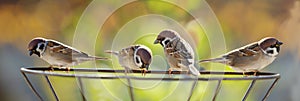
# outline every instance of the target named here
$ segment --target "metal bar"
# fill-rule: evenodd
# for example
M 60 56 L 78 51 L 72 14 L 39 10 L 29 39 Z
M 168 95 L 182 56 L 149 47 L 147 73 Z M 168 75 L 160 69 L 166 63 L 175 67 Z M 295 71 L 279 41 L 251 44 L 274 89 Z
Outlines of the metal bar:
M 131 100 L 132 101 L 136 101 L 134 99 L 134 95 L 132 86 L 130 78 L 126 78 L 128 83 L 128 87 Z
M 190 100 L 193 94 L 193 92 L 196 87 L 198 82 L 197 78 L 196 77 L 195 81 L 194 81 L 190 91 L 189 97 L 188 97 L 187 101 L 191 101 Z
M 22 71 L 26 73 L 36 74 L 52 76 L 71 77 L 81 77 L 85 78 L 104 79 L 113 79 L 128 78 L 138 80 L 156 80 L 175 81 L 191 81 L 195 79 L 191 78 L 182 78 L 166 77 L 162 78 L 156 77 L 150 77 L 144 78 L 146 77 L 128 76 L 118 76 L 114 74 L 102 74 L 98 75 L 92 74 L 80 74 L 80 72 L 78 72 L 75 74 L 69 73 L 55 72 L 36 70 L 30 70 L 25 68 L 21 68 L 21 72 Z M 199 76 L 198 80 L 202 81 L 206 81 L 225 80 L 255 80 L 270 79 L 274 79 L 280 76 L 278 73 L 265 73 L 265 75 L 255 76 L 245 77 L 241 76 L 244 74 L 240 73 L 241 77 L 203 77 Z M 231 74 L 231 72 L 209 72 L 211 73 L 207 73 L 211 75 L 214 74 L 220 74 L 231 75 L 236 75 L 234 74 L 235 73 Z M 204 74 L 201 72 L 202 75 L 208 75 L 206 74 Z M 262 74 L 264 73 L 259 72 Z
M 247 98 L 254 85 L 256 82 L 256 80 L 252 80 L 252 81 L 247 90 L 242 100 L 243 101 L 245 101 Z
M 42 97 L 40 95 L 33 86 L 32 84 L 24 72 L 21 72 L 23 75 L 27 84 L 27 86 L 28 84 L 30 88 L 38 98 L 42 101 L 43 101 Z
M 266 94 L 262 100 L 262 101 L 266 101 L 267 97 L 270 95 L 271 91 L 277 83 L 280 78 L 276 78 L 268 90 Z
M 82 78 L 81 77 L 77 77 L 77 78 L 79 82 L 79 88 L 82 98 L 83 101 L 87 101 L 87 100 L 84 94 L 84 89 L 82 81 Z
M 81 79 L 85 78 L 94 79 L 127 79 L 129 92 L 131 100 L 134 101 L 134 96 L 132 84 L 131 80 L 152 80 L 175 81 L 195 81 L 191 89 L 190 94 L 188 98 L 188 100 L 190 100 L 194 90 L 196 86 L 195 80 L 200 81 L 218 81 L 217 87 L 215 90 L 214 96 L 213 100 L 216 100 L 216 98 L 220 91 L 222 84 L 220 83 L 224 80 L 252 80 L 252 81 L 244 95 L 243 100 L 243 101 L 246 100 L 256 81 L 257 80 L 271 80 L 275 79 L 272 85 L 271 85 L 263 99 L 264 101 L 270 95 L 271 91 L 274 87 L 278 81 L 280 77 L 280 74 L 276 73 L 266 72 L 260 72 L 256 73 L 260 76 L 252 76 L 244 77 L 242 72 L 233 72 L 211 71 L 201 71 L 202 76 L 197 77 L 196 79 L 194 78 L 169 77 L 145 77 L 122 75 L 115 75 L 115 73 L 123 73 L 126 71 L 124 70 L 114 70 L 110 68 L 71 68 L 70 71 L 76 71 L 76 74 L 72 72 L 65 73 L 63 72 L 56 72 L 59 71 L 68 71 L 68 69 L 60 68 L 54 68 L 54 71 L 49 71 L 49 68 L 43 67 L 45 68 L 37 67 L 29 67 L 25 68 L 21 68 L 21 71 L 23 74 L 27 83 L 35 94 L 42 100 L 41 96 L 39 94 L 34 88 L 26 74 L 33 74 L 45 76 L 47 81 L 51 88 L 52 92 L 57 100 L 59 100 L 55 91 L 48 77 L 49 76 L 70 77 L 79 78 L 79 82 L 81 90 L 80 90 L 84 101 L 86 98 L 84 95 L 84 90 L 83 83 Z M 148 70 L 147 73 L 156 74 L 168 74 L 168 71 L 164 70 Z M 139 73 L 142 71 L 138 70 L 133 70 L 128 74 L 133 73 Z M 181 75 L 179 71 L 172 71 L 172 74 Z M 254 73 L 252 72 L 247 72 L 246 75 L 250 75 Z M 100 72 L 104 72 L 100 74 L 94 74 Z M 211 75 L 216 75 L 214 76 L 209 76 Z M 225 75 L 226 76 L 221 76 L 221 75 Z
M 85 72 L 99 72 L 116 73 L 123 73 L 126 71 L 124 70 L 114 70 L 110 68 L 72 68 L 68 69 L 64 68 L 53 68 L 54 71 L 68 71 Z M 207 74 L 224 75 L 243 75 L 243 72 L 228 72 L 210 71 L 201 71 L 201 74 Z M 27 71 L 31 70 L 40 71 L 47 71 L 51 70 L 50 68 L 46 67 L 29 67 L 25 68 L 21 68 L 21 71 Z M 160 74 L 169 74 L 168 71 L 164 70 L 149 70 L 145 73 Z M 262 72 L 258 72 L 257 75 L 263 76 L 264 75 L 276 75 L 277 73 Z M 172 74 L 182 74 L 181 71 L 172 71 Z M 132 73 L 141 73 L 141 71 L 139 70 L 131 70 Z M 246 72 L 245 75 L 252 75 L 255 73 L 253 72 Z
M 221 80 L 218 80 L 218 83 L 216 88 L 215 91 L 212 101 L 216 101 L 217 96 L 221 88 Z
M 49 85 L 54 96 L 56 100 L 57 101 L 59 101 L 59 99 L 55 91 L 51 82 L 48 77 L 49 76 L 45 76 L 46 79 L 48 84 L 49 84 Z

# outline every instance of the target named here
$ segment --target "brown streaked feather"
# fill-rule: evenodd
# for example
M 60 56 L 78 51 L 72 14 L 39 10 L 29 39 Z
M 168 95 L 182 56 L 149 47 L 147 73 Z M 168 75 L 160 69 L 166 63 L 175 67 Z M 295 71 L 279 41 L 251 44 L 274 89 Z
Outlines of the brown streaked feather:
M 70 55 L 71 57 L 72 53 L 72 49 L 69 49 L 69 48 L 57 43 L 58 42 L 52 41 L 48 41 L 48 46 L 49 46 L 51 51 L 49 52 L 58 53 L 65 54 L 66 55 Z
M 227 53 L 228 54 L 226 54 L 222 56 L 227 58 L 227 59 L 231 57 L 230 55 L 232 55 L 240 57 L 247 56 L 251 56 L 255 55 L 260 51 L 261 51 L 259 46 L 258 43 L 255 42 L 255 43 L 250 44 L 245 46 L 238 49 L 236 49 L 232 51 Z
M 174 40 L 170 42 L 171 43 L 167 45 L 166 50 L 167 53 L 171 53 L 175 58 L 188 59 L 193 59 L 193 58 L 192 54 L 188 52 L 185 45 L 184 46 L 182 42 L 180 42 L 180 38 L 177 39 L 174 39 Z
M 243 66 L 247 64 L 240 64 L 243 63 L 247 63 L 245 62 L 249 60 L 256 61 L 258 58 L 259 60 L 259 55 L 257 54 L 261 54 L 261 50 L 257 42 L 253 43 L 252 43 L 243 47 L 232 51 L 227 54 L 223 55 L 223 58 L 226 58 L 221 62 L 220 63 L 224 62 L 223 63 L 227 64 L 231 66 Z
M 75 49 L 71 47 L 55 41 L 51 40 L 48 41 L 48 46 L 50 47 L 51 51 L 51 52 L 55 53 L 59 53 L 64 55 L 73 56 L 84 57 L 88 58 L 89 56 L 89 55 L 85 53 Z
M 246 61 L 248 59 L 254 59 L 252 60 L 258 59 L 257 55 L 261 53 L 261 50 L 257 42 L 254 43 L 252 43 L 243 47 L 236 49 L 225 54 L 218 58 L 207 59 L 199 61 L 199 63 L 206 62 L 216 62 L 226 64 L 231 66 L 242 65 L 244 64 L 233 64 L 236 63 L 241 63 L 236 61 Z

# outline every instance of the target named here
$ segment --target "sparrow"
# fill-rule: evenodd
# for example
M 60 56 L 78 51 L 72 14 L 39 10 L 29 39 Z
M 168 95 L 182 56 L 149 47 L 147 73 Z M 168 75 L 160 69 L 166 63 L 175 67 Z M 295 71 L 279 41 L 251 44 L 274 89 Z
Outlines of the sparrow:
M 165 56 L 170 67 L 169 70 L 169 76 L 173 70 L 184 71 L 191 72 L 191 74 L 196 76 L 201 75 L 195 66 L 194 62 L 195 62 L 194 56 L 194 52 L 189 43 L 188 43 L 182 38 L 179 35 L 176 31 L 168 29 L 165 30 L 161 31 L 154 42 L 154 44 L 158 44 L 158 43 L 163 47 Z
M 74 48 L 59 42 L 54 40 L 38 37 L 31 40 L 28 46 L 29 55 L 32 56 L 30 55 L 34 54 L 41 58 L 50 64 L 50 67 L 53 71 L 53 67 L 65 67 L 69 69 L 70 69 L 70 66 L 74 66 L 86 61 L 103 60 L 107 60 L 107 58 L 92 56 L 86 53 L 80 51 Z
M 276 39 L 277 38 L 270 37 L 266 37 L 257 42 L 252 43 L 245 46 L 231 51 L 217 58 L 202 60 L 199 61 L 199 63 L 208 62 L 215 62 L 224 64 L 228 65 L 232 68 L 237 71 L 242 71 L 245 76 L 244 72 L 254 72 L 254 75 L 262 69 L 269 65 L 270 64 L 275 60 L 277 55 L 279 54 L 280 48 L 280 47 L 283 43 Z
M 144 77 L 152 61 L 152 53 L 150 49 L 146 46 L 142 45 L 131 45 L 131 46 L 124 48 L 119 51 L 115 51 L 109 50 L 105 51 L 106 53 L 110 53 L 117 56 L 118 58 L 118 60 L 121 65 L 121 66 L 125 68 L 125 71 L 126 75 L 129 71 L 130 70 L 141 70 L 143 76 L 144 74 Z

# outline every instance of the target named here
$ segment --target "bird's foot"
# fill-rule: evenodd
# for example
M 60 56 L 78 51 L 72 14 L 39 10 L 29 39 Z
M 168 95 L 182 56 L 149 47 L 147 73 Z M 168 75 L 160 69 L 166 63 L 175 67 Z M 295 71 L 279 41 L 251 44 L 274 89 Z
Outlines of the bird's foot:
M 172 77 L 172 69 L 169 69 L 168 71 L 169 77 Z
M 50 65 L 52 66 L 49 66 L 49 71 L 52 72 L 54 71 L 54 66 Z
M 254 76 L 258 76 L 259 71 L 257 70 L 252 71 L 255 72 L 253 74 Z
M 147 70 L 143 69 L 140 71 L 142 72 L 142 76 L 146 76 Z
M 71 69 L 71 67 L 66 67 L 66 68 L 67 71 L 65 72 L 69 73 Z

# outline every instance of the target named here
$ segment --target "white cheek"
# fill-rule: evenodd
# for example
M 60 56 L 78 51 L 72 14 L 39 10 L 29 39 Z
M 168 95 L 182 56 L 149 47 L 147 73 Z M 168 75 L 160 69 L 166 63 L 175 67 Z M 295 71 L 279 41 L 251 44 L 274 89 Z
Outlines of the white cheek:
M 136 56 L 135 54 L 134 59 L 135 64 L 139 67 L 142 67 L 142 62 L 140 56 Z M 136 62 L 139 61 L 139 63 Z M 136 61 L 136 59 L 137 59 L 137 60 Z
M 276 56 L 280 53 L 278 53 L 276 48 L 267 48 L 265 52 L 265 53 L 270 50 L 273 50 L 273 54 L 271 53 L 266 53 L 271 56 Z

